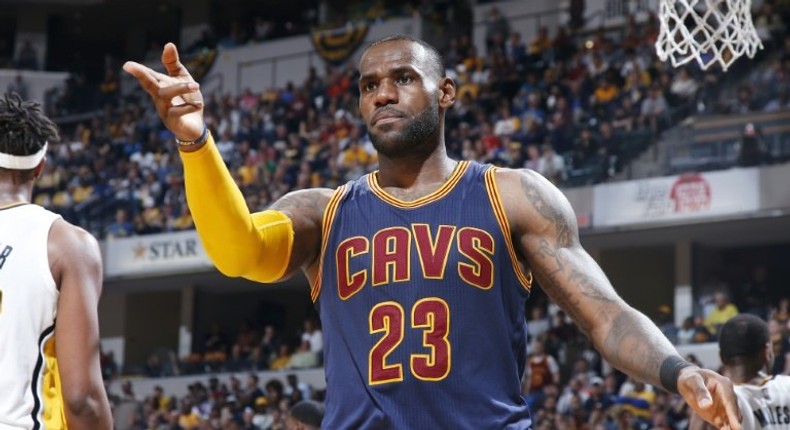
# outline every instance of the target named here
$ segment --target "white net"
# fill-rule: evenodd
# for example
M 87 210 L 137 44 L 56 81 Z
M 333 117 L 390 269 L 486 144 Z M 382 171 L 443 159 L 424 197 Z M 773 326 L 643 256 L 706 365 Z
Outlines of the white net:
M 751 16 L 751 0 L 661 0 L 659 10 L 660 30 L 656 45 L 657 56 L 663 61 L 671 60 L 672 66 L 677 67 L 693 60 L 697 61 L 702 69 L 707 69 L 717 63 L 726 71 L 737 58 L 746 55 L 751 58 L 763 46 L 754 28 Z

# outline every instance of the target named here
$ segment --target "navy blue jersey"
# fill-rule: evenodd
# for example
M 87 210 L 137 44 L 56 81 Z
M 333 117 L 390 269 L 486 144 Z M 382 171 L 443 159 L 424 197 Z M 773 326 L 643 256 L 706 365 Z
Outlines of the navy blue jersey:
M 532 421 L 524 398 L 519 393 L 526 356 L 527 335 L 524 311 L 531 280 L 518 261 L 494 179 L 495 168 L 475 163 L 460 162 L 447 182 L 434 193 L 409 203 L 392 197 L 380 188 L 373 173 L 339 188 L 329 203 L 324 217 L 321 268 L 313 289 L 323 327 L 327 393 L 324 429 L 529 429 Z

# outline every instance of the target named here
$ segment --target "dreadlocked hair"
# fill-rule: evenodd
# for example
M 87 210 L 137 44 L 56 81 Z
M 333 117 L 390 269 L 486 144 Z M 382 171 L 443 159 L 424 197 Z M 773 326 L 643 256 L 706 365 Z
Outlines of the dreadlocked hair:
M 16 93 L 5 93 L 0 101 L 0 153 L 21 156 L 25 156 L 34 154 L 41 150 L 46 142 L 59 140 L 57 126 L 43 114 L 40 103 L 33 101 L 25 101 Z

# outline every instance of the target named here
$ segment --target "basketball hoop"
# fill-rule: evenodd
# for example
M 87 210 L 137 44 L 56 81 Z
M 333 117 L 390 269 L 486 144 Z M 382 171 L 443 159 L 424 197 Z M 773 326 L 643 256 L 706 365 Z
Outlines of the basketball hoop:
M 754 57 L 757 50 L 762 48 L 762 44 L 755 30 L 751 16 L 751 0 L 660 0 L 659 12 L 660 32 L 655 45 L 658 57 L 663 61 L 671 60 L 672 67 L 678 67 L 696 59 L 703 71 L 718 63 L 725 72 L 737 58 L 746 55 L 750 58 Z

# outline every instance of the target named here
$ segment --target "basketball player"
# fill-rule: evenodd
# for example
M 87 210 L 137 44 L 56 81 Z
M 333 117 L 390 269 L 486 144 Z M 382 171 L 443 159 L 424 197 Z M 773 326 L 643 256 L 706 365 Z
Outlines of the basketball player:
M 102 284 L 102 267 L 98 242 L 89 234 L 41 207 L 30 204 L 34 181 L 42 173 L 48 142 L 59 140 L 56 126 L 42 114 L 39 103 L 23 101 L 17 94 L 6 95 L 0 101 L 0 429 L 112 429 L 111 415 L 100 369 L 97 308 Z
M 742 425 L 743 429 L 759 429 L 790 430 L 790 375 L 768 375 L 773 363 L 774 355 L 767 324 L 761 318 L 748 314 L 740 314 L 727 321 L 721 328 L 719 340 L 720 356 L 726 375 L 730 377 L 735 384 L 735 392 L 743 419 Z M 690 430 L 700 430 L 712 428 L 695 416 L 692 420 Z
M 308 277 L 323 326 L 327 396 L 324 429 L 391 429 L 424 428 L 529 429 L 532 423 L 525 399 L 520 395 L 520 380 L 524 370 L 527 336 L 524 311 L 534 275 L 552 299 L 587 333 L 609 363 L 640 380 L 680 393 L 705 419 L 723 429 L 740 429 L 737 406 L 729 379 L 685 362 L 652 322 L 622 301 L 593 259 L 580 246 L 574 212 L 561 192 L 538 174 L 528 171 L 502 169 L 447 157 L 444 141 L 444 113 L 455 101 L 456 84 L 444 75 L 441 57 L 432 46 L 408 36 L 394 36 L 371 44 L 360 59 L 359 110 L 379 156 L 379 170 L 335 189 L 303 189 L 284 196 L 265 211 L 250 214 L 203 121 L 203 102 L 199 87 L 179 60 L 174 44 L 166 44 L 162 56 L 167 75 L 130 61 L 123 65 L 150 95 L 161 119 L 176 137 L 184 165 L 187 197 L 202 242 L 221 273 L 263 282 L 276 282 L 302 269 Z
M 308 400 L 304 400 L 295 404 L 290 410 L 285 422 L 285 430 L 320 430 L 324 412 L 324 406 L 314 401 Z

